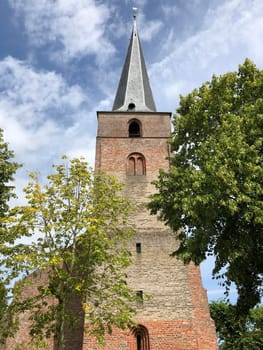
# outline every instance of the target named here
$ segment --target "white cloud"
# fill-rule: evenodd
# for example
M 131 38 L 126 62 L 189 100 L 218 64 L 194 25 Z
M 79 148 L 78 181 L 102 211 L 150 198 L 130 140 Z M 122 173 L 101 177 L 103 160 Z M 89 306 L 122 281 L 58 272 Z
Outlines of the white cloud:
M 46 45 L 51 45 L 53 49 L 53 58 L 66 61 L 76 58 L 82 57 L 83 55 L 94 54 L 101 58 L 101 55 L 105 59 L 114 52 L 114 48 L 105 36 L 106 24 L 110 16 L 110 10 L 105 4 L 96 2 L 95 0 L 59 0 L 55 1 L 51 0 L 9 0 L 10 4 L 15 9 L 17 16 L 23 16 L 26 32 L 32 45 L 38 47 Z
M 176 85 L 180 87 L 180 93 L 185 94 L 189 92 L 194 88 L 199 86 L 203 82 L 211 79 L 212 74 L 222 74 L 230 70 L 236 70 L 239 64 L 244 62 L 244 58 L 248 57 L 253 60 L 259 66 L 263 66 L 263 51 L 262 47 L 263 27 L 263 2 L 260 0 L 256 0 L 249 2 L 245 2 L 241 0 L 230 0 L 219 4 L 217 7 L 207 11 L 203 25 L 200 30 L 183 42 L 175 41 L 173 44 L 170 40 L 170 54 L 165 56 L 162 60 L 151 67 L 150 74 L 154 92 L 158 90 L 158 96 L 157 105 L 163 110 L 172 109 L 174 112 L 174 107 L 178 102 L 178 95 L 171 94 L 175 89 Z M 163 47 L 167 48 L 165 42 Z
M 144 41 L 150 41 L 153 37 L 157 35 L 157 34 L 160 30 L 162 28 L 163 24 L 161 21 L 157 20 L 153 20 L 151 21 L 147 21 L 147 24 L 142 25 L 142 29 L 140 31 L 140 38 Z M 141 21 L 140 22 L 141 24 Z
M 156 36 L 158 32 L 162 29 L 163 25 L 163 22 L 159 20 L 150 20 L 148 17 L 146 20 L 146 17 L 143 11 L 144 10 L 140 10 L 137 17 L 138 27 L 139 27 L 140 39 L 143 41 L 151 41 L 152 38 Z
M 180 11 L 179 10 L 177 5 L 173 4 L 174 5 L 168 4 L 163 4 L 161 7 L 161 9 L 163 12 L 165 16 L 165 17 L 169 18 L 170 17 L 174 17 L 179 14 Z
M 140 9 L 144 7 L 145 7 L 148 2 L 148 0 L 142 0 L 138 1 L 132 0 L 125 0 L 125 3 L 128 5 L 133 5 L 134 7 L 138 7 Z
M 16 154 L 18 160 L 32 166 L 37 163 L 43 165 L 50 161 L 54 155 L 60 155 L 72 147 L 72 139 L 80 140 L 85 132 L 86 138 L 95 131 L 89 127 L 94 124 L 95 118 L 85 111 L 88 109 L 86 102 L 88 99 L 79 86 L 68 86 L 61 76 L 53 72 L 37 71 L 24 62 L 19 61 L 11 57 L 8 57 L 0 62 L 0 74 L 2 78 L 0 82 L 0 125 L 4 129 L 5 137 L 10 143 Z

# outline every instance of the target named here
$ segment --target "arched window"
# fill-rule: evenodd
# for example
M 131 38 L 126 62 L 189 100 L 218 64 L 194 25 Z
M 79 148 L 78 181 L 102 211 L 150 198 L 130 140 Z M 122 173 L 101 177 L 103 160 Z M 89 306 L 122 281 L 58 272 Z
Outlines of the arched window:
M 138 175 L 138 176 L 142 175 L 146 175 L 146 168 L 145 159 L 143 155 L 139 153 L 131 153 L 128 158 L 127 171 L 127 175 L 131 176 L 135 176 Z
M 137 170 L 136 168 L 137 172 L 136 175 L 144 175 L 145 170 L 144 167 L 144 160 L 142 156 L 139 156 L 137 159 Z
M 129 137 L 141 137 L 141 126 L 139 121 L 137 120 L 132 120 L 131 122 L 130 120 L 129 127 Z
M 142 350 L 150 350 L 149 338 L 149 334 L 147 328 L 141 325 L 137 326 L 139 327 L 134 327 L 131 332 L 132 338 L 133 336 L 131 347 L 131 349 Z
M 130 156 L 128 160 L 128 175 L 135 175 L 136 170 L 135 165 L 135 158 L 132 156 Z

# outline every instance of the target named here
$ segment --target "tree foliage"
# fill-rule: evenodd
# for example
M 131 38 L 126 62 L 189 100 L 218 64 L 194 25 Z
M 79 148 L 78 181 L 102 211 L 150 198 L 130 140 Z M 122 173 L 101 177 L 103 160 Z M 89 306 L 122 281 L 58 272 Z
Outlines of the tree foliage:
M 90 333 L 102 339 L 105 332 L 111 332 L 113 326 L 124 328 L 129 324 L 134 313 L 130 303 L 134 298 L 134 294 L 126 284 L 125 268 L 130 264 L 130 254 L 126 246 L 126 241 L 132 234 L 131 229 L 127 228 L 126 222 L 130 208 L 129 204 L 121 194 L 121 186 L 114 178 L 99 171 L 94 174 L 83 159 L 74 159 L 70 161 L 64 157 L 63 163 L 55 166 L 55 173 L 49 175 L 47 184 L 43 185 L 39 183 L 37 174 L 31 174 L 31 181 L 25 189 L 28 205 L 14 208 L 12 212 L 12 219 L 10 230 L 22 236 L 29 236 L 34 241 L 28 246 L 24 246 L 15 257 L 15 262 L 23 264 L 24 278 L 17 285 L 24 309 L 29 310 L 32 323 L 30 331 L 32 338 L 39 339 L 53 335 L 57 338 L 60 350 L 65 346 L 65 329 L 79 325 L 78 321 L 84 313 L 87 318 Z M 41 282 L 30 298 L 22 292 L 26 288 L 33 288 L 35 283 L 34 278 L 26 277 L 26 272 L 38 274 L 44 271 L 47 277 L 47 282 Z M 77 301 L 81 307 L 80 313 L 76 315 L 71 310 L 71 305 Z M 12 257 L 10 265 L 15 263 Z
M 15 196 L 13 191 L 14 187 L 10 182 L 14 180 L 13 176 L 20 165 L 12 160 L 14 157 L 14 152 L 8 148 L 8 143 L 4 141 L 3 135 L 3 131 L 4 130 L 0 129 L 0 217 L 2 218 L 6 213 L 9 207 L 9 200 Z
M 263 138 L 263 72 L 247 59 L 244 64 L 239 66 L 238 72 L 227 73 L 219 77 L 213 76 L 211 81 L 205 83 L 185 97 L 181 97 L 179 107 L 173 121 L 174 127 L 170 142 L 172 152 L 170 172 L 161 172 L 156 183 L 158 193 L 152 196 L 152 200 L 149 206 L 153 214 L 159 213 L 161 219 L 165 221 L 178 235 L 181 247 L 174 253 L 186 262 L 193 261 L 198 264 L 205 259 L 207 254 L 214 255 L 216 259 L 213 274 L 216 278 L 223 277 L 227 292 L 232 281 L 236 284 L 238 295 L 237 306 L 241 312 L 246 313 L 259 302 L 262 291 L 263 253 Z
M 15 325 L 11 315 L 12 311 L 9 307 L 9 299 L 8 295 L 9 287 L 9 279 L 6 273 L 5 259 L 4 256 L 6 246 L 12 243 L 15 237 L 9 235 L 6 226 L 8 220 L 9 200 L 13 197 L 15 197 L 14 191 L 14 187 L 11 183 L 14 179 L 14 175 L 16 171 L 20 166 L 18 163 L 13 161 L 14 153 L 8 148 L 8 143 L 4 141 L 3 130 L 0 128 L 0 343 L 3 342 L 8 335 L 12 334 Z
M 234 350 L 238 349 L 243 350 L 260 350 L 263 346 L 263 307 L 261 306 L 251 309 L 246 317 L 240 317 L 236 305 L 227 304 L 223 302 L 212 302 L 210 305 L 210 310 L 211 316 L 215 322 L 216 329 L 219 340 L 219 350 Z

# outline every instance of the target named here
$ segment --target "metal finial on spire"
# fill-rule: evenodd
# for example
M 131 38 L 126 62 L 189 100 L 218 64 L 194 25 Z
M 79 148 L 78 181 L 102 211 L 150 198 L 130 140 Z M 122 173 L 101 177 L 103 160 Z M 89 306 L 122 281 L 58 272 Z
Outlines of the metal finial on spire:
M 139 10 L 135 7 L 133 7 L 133 18 L 135 22 L 137 15 L 137 10 Z

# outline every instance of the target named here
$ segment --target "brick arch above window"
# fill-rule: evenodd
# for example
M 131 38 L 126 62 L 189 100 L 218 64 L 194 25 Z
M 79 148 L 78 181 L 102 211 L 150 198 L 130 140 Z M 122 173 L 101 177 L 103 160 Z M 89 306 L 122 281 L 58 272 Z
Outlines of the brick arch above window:
M 146 175 L 146 166 L 145 157 L 140 153 L 133 153 L 129 155 L 127 161 L 127 175 L 131 176 L 135 176 Z

